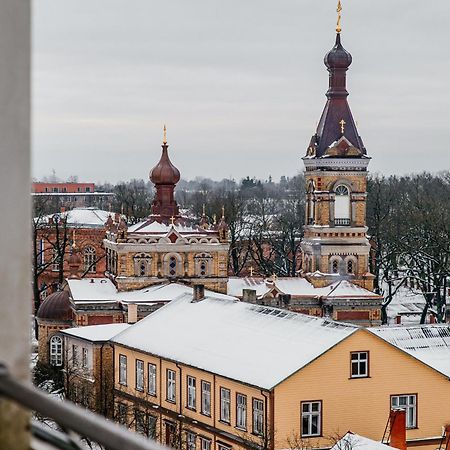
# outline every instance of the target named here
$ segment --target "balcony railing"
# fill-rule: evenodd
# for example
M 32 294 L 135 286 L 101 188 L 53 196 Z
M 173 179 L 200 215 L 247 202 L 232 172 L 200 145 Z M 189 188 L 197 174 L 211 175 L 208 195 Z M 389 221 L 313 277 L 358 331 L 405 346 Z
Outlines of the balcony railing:
M 33 437 L 31 445 L 32 449 L 44 448 L 55 449 L 77 450 L 87 448 L 80 445 L 80 440 L 76 435 L 84 437 L 103 446 L 109 450 L 165 450 L 167 449 L 154 441 L 132 432 L 100 416 L 66 401 L 57 401 L 33 386 L 14 380 L 10 375 L 5 365 L 0 363 L 0 396 L 14 401 L 20 405 L 43 416 L 50 418 L 67 432 L 64 433 L 48 428 L 36 422 L 31 425 Z M 45 448 L 42 443 L 46 443 Z
M 350 226 L 351 221 L 349 220 L 351 219 L 343 218 L 338 218 L 334 219 L 334 226 Z

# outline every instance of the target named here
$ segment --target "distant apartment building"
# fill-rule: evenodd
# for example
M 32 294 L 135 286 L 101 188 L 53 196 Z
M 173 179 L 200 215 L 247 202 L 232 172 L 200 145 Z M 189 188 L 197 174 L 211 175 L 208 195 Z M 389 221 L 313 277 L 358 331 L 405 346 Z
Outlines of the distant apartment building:
M 57 182 L 52 183 L 46 182 L 34 182 L 32 185 L 32 195 L 35 201 L 40 198 L 45 202 L 49 212 L 56 212 L 62 209 L 72 209 L 76 207 L 96 207 L 100 209 L 110 209 L 113 199 L 115 194 L 110 192 L 96 192 L 95 183 Z

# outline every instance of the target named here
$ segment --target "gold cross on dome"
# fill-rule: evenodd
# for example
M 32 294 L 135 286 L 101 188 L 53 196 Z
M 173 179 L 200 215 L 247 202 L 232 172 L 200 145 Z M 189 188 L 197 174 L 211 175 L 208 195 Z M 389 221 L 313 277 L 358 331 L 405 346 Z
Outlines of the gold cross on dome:
M 173 216 L 170 218 L 171 222 L 172 227 L 174 225 L 175 217 Z
M 253 270 L 254 270 L 252 265 L 250 268 L 250 277 L 253 277 Z
M 346 122 L 345 123 L 344 119 L 340 119 L 342 120 L 339 122 L 341 129 L 341 134 L 344 134 Z
M 338 16 L 336 30 L 337 33 L 341 33 L 342 30 L 341 25 L 341 17 L 342 7 L 341 2 L 342 1 L 338 0 L 337 10 L 336 11 L 338 14 Z

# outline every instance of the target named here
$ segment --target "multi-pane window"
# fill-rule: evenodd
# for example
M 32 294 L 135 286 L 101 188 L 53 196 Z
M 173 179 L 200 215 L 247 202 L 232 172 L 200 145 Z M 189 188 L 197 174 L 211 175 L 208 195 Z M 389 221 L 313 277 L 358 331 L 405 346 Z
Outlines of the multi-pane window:
M 83 254 L 84 268 L 84 272 L 95 273 L 96 271 L 96 253 L 95 248 L 91 246 L 84 247 Z
M 136 373 L 135 376 L 136 390 L 141 391 L 145 390 L 144 389 L 144 362 L 141 360 L 136 360 L 136 365 L 135 369 Z
M 219 443 L 217 444 L 218 450 L 231 450 L 232 448 L 233 447 L 229 446 L 223 444 Z
M 148 366 L 148 393 L 151 395 L 156 395 L 156 365 L 154 364 L 149 363 Z
M 331 267 L 332 271 L 332 273 L 339 273 L 339 264 L 338 260 L 333 260 L 332 263 Z
M 196 407 L 196 378 L 195 378 L 191 376 L 187 376 L 187 407 L 191 409 L 195 409 Z
M 237 393 L 236 398 L 236 425 L 237 427 L 242 429 L 246 429 L 247 425 L 247 398 L 245 395 Z
M 196 434 L 195 434 L 191 432 L 187 432 L 186 436 L 187 438 L 187 450 L 195 450 L 196 448 Z
M 406 428 L 417 428 L 417 396 L 414 394 L 410 394 L 408 395 L 401 395 L 391 396 L 391 407 L 394 408 L 404 409 L 406 413 Z
M 229 389 L 224 388 L 220 388 L 220 420 L 227 423 L 230 423 L 231 407 L 231 393 Z
M 127 413 L 127 408 L 126 404 L 119 402 L 117 406 L 117 414 L 118 422 L 121 424 L 127 424 L 127 417 L 128 411 Z
M 169 275 L 172 276 L 176 276 L 177 272 L 177 261 L 176 257 L 172 256 L 169 259 Z
M 355 378 L 368 377 L 369 375 L 369 357 L 368 352 L 351 352 L 351 378 Z
M 37 254 L 38 260 L 38 266 L 43 266 L 45 262 L 45 248 L 44 239 L 39 239 L 38 244 Z
M 60 263 L 61 259 L 57 248 L 53 248 L 52 254 L 53 252 L 52 259 L 52 266 L 51 264 L 52 271 L 59 271 L 60 267 Z
M 50 364 L 54 366 L 61 366 L 63 362 L 63 345 L 62 338 L 59 336 L 53 336 L 50 340 Z
M 301 423 L 302 421 L 301 435 L 302 437 L 321 436 L 321 410 L 322 410 L 320 401 L 314 401 L 312 402 L 302 402 L 301 407 Z
M 138 433 L 145 435 L 147 434 L 146 425 L 145 414 L 144 412 L 139 410 L 135 410 L 135 428 Z
M 82 350 L 82 366 L 83 368 L 87 368 L 88 366 L 88 349 L 83 347 Z
M 264 405 L 262 400 L 258 399 L 253 399 L 253 433 L 258 435 L 262 435 L 264 430 Z
M 123 385 L 127 385 L 127 357 L 124 355 L 120 354 L 119 357 L 119 383 Z
M 167 401 L 175 403 L 176 399 L 176 381 L 175 377 L 176 375 L 175 371 L 168 369 L 167 370 L 166 391 L 166 393 Z
M 77 345 L 73 344 L 72 347 L 72 365 L 74 366 L 78 366 L 78 349 Z
M 210 416 L 211 414 L 211 383 L 202 380 L 201 385 L 201 413 L 205 415 Z
M 200 438 L 201 446 L 201 450 L 211 450 L 211 441 L 212 440 L 201 437 L 203 438 Z
M 157 417 L 156 417 L 152 415 L 148 415 L 147 419 L 148 421 L 148 436 L 153 439 L 156 439 L 156 433 Z
M 353 260 L 348 260 L 347 263 L 347 273 L 349 274 L 353 274 L 354 272 L 354 265 Z

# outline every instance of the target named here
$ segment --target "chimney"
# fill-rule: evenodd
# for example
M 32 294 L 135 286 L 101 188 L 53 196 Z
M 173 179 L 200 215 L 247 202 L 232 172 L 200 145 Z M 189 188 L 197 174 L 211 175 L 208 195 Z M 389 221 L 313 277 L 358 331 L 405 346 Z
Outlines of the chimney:
M 393 409 L 390 413 L 390 446 L 402 450 L 407 450 L 406 441 L 406 411 L 402 409 Z
M 401 315 L 397 315 L 396 318 L 396 324 L 400 325 L 401 323 Z
M 60 208 L 60 212 L 63 213 L 65 213 L 66 209 L 64 206 L 61 206 Z
M 291 294 L 279 294 L 279 306 L 283 307 L 287 307 L 290 303 L 291 299 Z
M 205 297 L 205 289 L 203 284 L 194 284 L 193 287 L 193 301 L 196 302 L 203 300 Z
M 242 299 L 244 302 L 253 303 L 257 303 L 256 290 L 250 289 L 243 289 L 243 295 Z
M 127 322 L 130 324 L 133 324 L 137 322 L 137 304 L 128 304 L 128 318 Z

